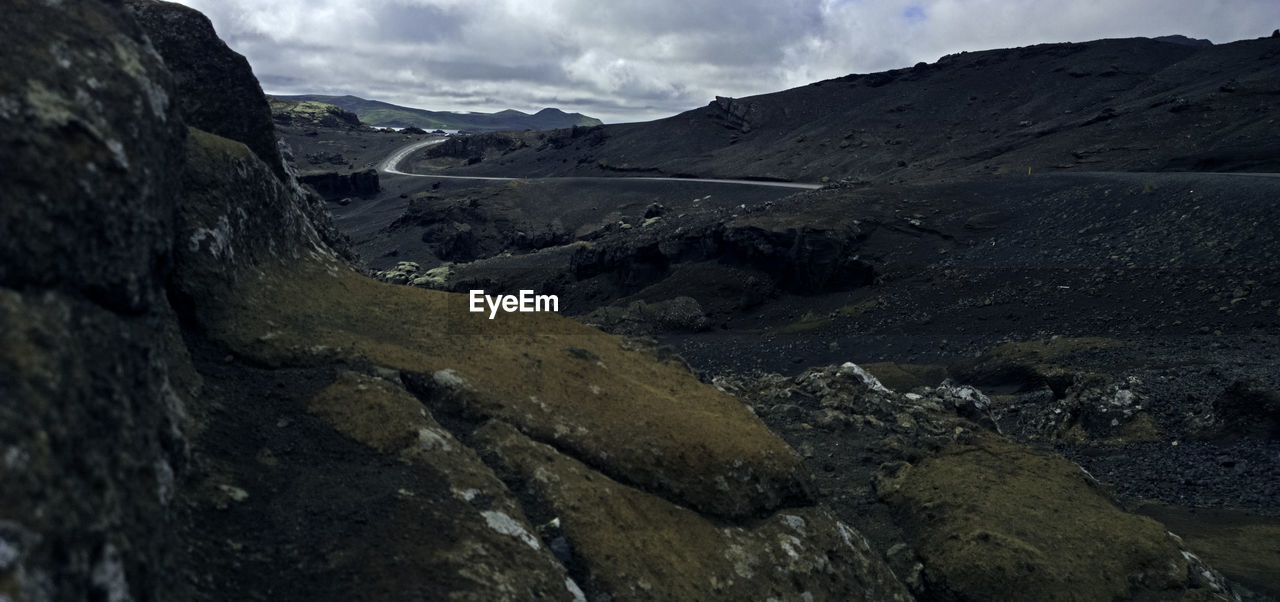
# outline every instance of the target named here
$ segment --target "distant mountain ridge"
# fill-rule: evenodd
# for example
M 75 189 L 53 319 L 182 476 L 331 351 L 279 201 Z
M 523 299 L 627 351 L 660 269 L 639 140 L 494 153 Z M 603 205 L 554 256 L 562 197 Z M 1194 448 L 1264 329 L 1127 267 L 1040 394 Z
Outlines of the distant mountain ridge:
M 296 101 L 311 101 L 331 104 L 356 114 L 364 124 L 381 127 L 407 127 L 414 126 L 427 129 L 474 130 L 492 131 L 503 130 L 545 130 L 565 128 L 576 126 L 593 126 L 602 124 L 601 120 L 578 113 L 567 113 L 556 108 L 545 108 L 532 115 L 519 111 L 510 109 L 493 113 L 461 113 L 445 111 L 434 111 L 400 106 L 380 101 L 363 99 L 355 96 L 301 95 L 275 95 L 280 99 Z

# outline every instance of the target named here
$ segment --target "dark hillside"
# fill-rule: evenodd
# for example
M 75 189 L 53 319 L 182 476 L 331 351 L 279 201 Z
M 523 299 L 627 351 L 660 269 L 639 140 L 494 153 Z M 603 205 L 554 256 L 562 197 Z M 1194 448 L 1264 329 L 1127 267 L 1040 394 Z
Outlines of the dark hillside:
M 948 55 L 934 63 L 879 73 L 848 76 L 780 92 L 737 99 L 718 98 L 705 107 L 653 122 L 604 126 L 593 136 L 567 140 L 563 134 L 544 134 L 543 142 L 500 155 L 496 153 L 458 172 L 543 175 L 643 173 L 719 177 L 755 177 L 817 182 L 844 178 L 912 181 L 931 177 L 1011 172 L 1183 169 L 1280 171 L 1280 148 L 1274 137 L 1277 101 L 1280 97 L 1280 39 L 1267 38 L 1214 46 L 1193 46 L 1136 38 L 1069 44 L 1054 44 Z M 424 161 L 423 169 L 450 165 Z

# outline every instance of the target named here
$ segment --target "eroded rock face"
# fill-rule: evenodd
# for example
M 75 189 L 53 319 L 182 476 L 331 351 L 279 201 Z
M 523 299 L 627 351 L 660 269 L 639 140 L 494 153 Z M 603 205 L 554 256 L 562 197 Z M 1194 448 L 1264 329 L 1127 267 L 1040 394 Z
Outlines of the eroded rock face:
M 432 157 L 464 159 L 472 164 L 482 162 L 489 154 L 507 152 L 528 146 L 523 136 L 515 134 L 502 132 L 504 133 L 485 133 L 466 136 L 455 136 L 447 138 L 443 143 L 430 147 L 425 153 L 427 157 Z
M 725 121 L 727 127 L 738 130 L 743 133 L 749 133 L 753 127 L 759 127 L 763 118 L 763 109 L 757 103 L 726 97 L 717 96 L 714 102 L 708 106 L 713 109 L 719 109 L 721 118 Z
M 267 101 L 246 59 L 229 48 L 216 34 L 210 21 L 200 12 L 179 4 L 154 0 L 128 0 L 126 4 L 144 30 L 174 78 L 177 94 L 176 100 L 188 125 L 228 138 L 244 142 L 282 181 L 288 177 L 276 143 L 271 113 Z

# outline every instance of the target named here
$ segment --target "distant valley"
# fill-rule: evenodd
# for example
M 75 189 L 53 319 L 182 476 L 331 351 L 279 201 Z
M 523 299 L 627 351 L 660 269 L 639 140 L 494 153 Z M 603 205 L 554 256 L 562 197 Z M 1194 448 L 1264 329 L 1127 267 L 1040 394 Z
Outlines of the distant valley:
M 292 96 L 274 96 L 274 98 L 290 101 L 308 101 L 330 104 L 355 114 L 363 124 L 380 127 L 416 127 L 426 129 L 485 131 L 512 130 L 545 130 L 565 128 L 576 126 L 595 126 L 603 123 L 598 119 L 577 113 L 566 113 L 556 108 L 545 108 L 531 115 L 517 110 L 506 110 L 493 113 L 461 113 L 445 111 L 434 111 L 400 106 L 376 100 L 368 100 L 354 96 L 296 95 Z

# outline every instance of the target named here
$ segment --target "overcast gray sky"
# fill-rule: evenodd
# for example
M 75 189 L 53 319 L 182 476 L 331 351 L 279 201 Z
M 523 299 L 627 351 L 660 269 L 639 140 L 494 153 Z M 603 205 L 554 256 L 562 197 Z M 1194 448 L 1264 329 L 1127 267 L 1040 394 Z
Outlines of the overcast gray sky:
M 649 120 L 704 105 L 718 95 L 739 97 L 785 89 L 828 78 L 908 66 L 953 52 L 1103 38 L 1181 34 L 1221 43 L 1265 36 L 1280 25 L 1280 0 L 433 0 L 178 0 L 207 14 L 230 47 L 247 56 L 267 93 L 348 94 L 426 109 L 488 112 L 511 108 L 532 112 L 549 105 L 615 122 Z

